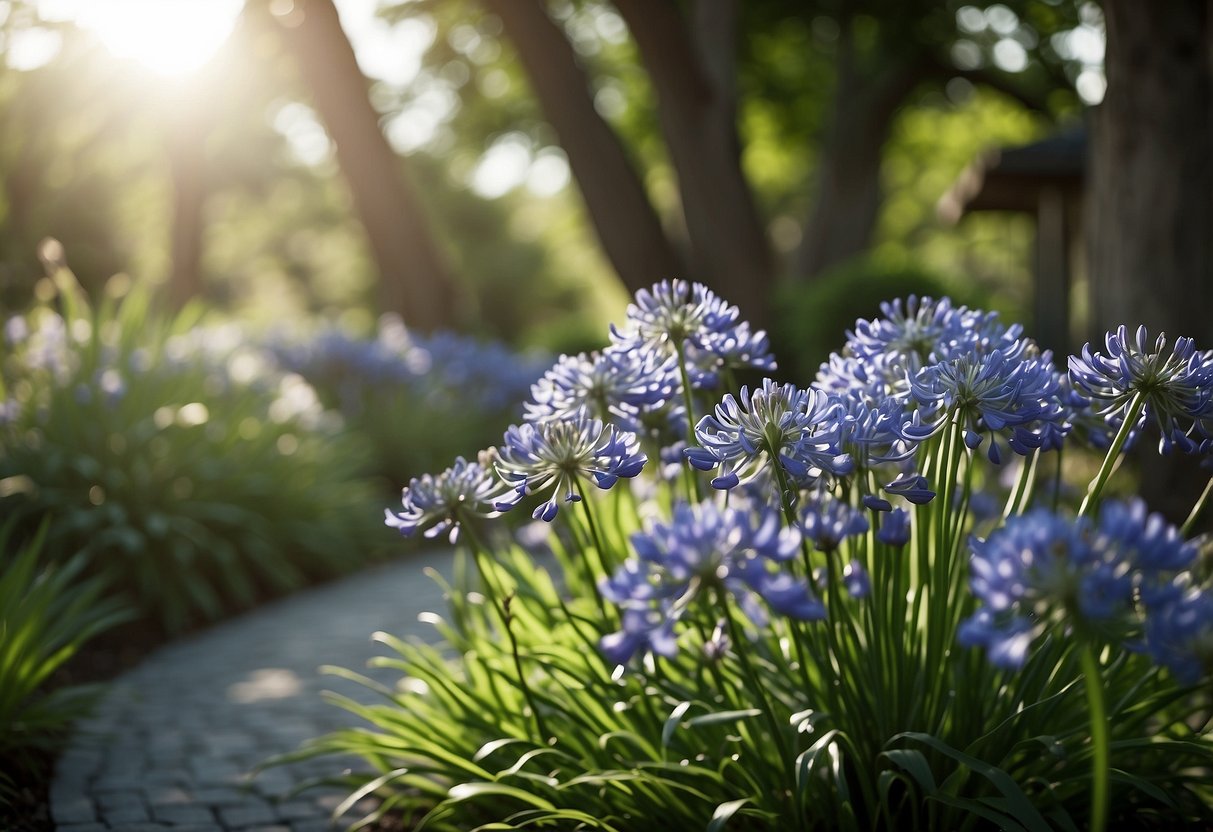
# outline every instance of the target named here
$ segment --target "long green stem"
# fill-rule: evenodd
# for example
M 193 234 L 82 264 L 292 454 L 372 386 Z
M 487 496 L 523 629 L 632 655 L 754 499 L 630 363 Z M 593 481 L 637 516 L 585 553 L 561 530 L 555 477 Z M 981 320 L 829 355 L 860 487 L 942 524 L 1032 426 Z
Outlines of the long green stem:
M 1078 512 L 1078 517 L 1084 517 L 1097 506 L 1104 487 L 1110 477 L 1125 443 L 1131 433 L 1144 404 L 1143 392 L 1136 392 L 1125 412 L 1124 420 L 1111 445 L 1096 477 L 1091 483 Z
M 1090 823 L 1088 828 L 1093 832 L 1104 832 L 1107 821 L 1109 794 L 1110 748 L 1108 720 L 1102 678 L 1097 660 L 1089 642 L 1084 641 L 1080 649 L 1080 655 L 1088 703 L 1092 752 L 1092 778 Z
M 489 559 L 489 554 L 469 524 L 464 524 L 461 530 L 469 544 L 474 560 L 491 603 L 500 618 L 502 626 L 511 644 L 511 650 L 519 687 L 534 719 L 539 744 L 545 743 L 548 736 L 542 717 L 535 703 L 523 670 L 517 641 L 512 629 L 512 614 L 509 609 L 514 593 L 505 594 L 489 576 L 489 569 L 485 562 Z
M 1194 505 L 1180 532 L 1181 537 L 1187 537 L 1190 533 L 1192 529 L 1208 501 L 1213 488 L 1213 477 L 1211 477 L 1200 496 Z
M 757 697 L 783 764 L 783 770 L 790 783 L 784 797 L 795 805 L 795 769 L 794 762 L 779 723 L 766 692 L 766 686 L 759 680 L 749 659 L 747 648 L 740 628 L 737 624 L 731 606 L 728 602 L 726 594 L 722 590 L 719 594 L 719 601 L 728 624 L 730 637 L 747 683 L 752 693 Z M 803 821 L 798 810 L 794 810 L 798 817 L 798 825 L 803 826 Z

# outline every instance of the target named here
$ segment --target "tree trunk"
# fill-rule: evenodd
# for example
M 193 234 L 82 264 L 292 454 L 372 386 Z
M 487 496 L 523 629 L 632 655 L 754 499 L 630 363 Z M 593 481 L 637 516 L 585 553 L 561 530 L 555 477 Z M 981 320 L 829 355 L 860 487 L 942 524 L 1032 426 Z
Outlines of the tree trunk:
M 677 175 L 684 216 L 691 245 L 691 267 L 697 278 L 740 307 L 744 316 L 757 326 L 766 326 L 770 319 L 770 293 L 774 278 L 773 258 L 752 194 L 741 169 L 733 85 L 737 18 L 737 0 L 696 0 L 693 20 L 688 24 L 672 0 L 614 0 L 634 38 L 657 93 L 659 122 Z
M 171 267 L 168 291 L 172 307 L 179 309 L 202 293 L 201 265 L 204 229 L 204 209 L 207 192 L 204 147 L 206 120 L 203 115 L 205 104 L 195 103 L 189 107 L 176 107 L 169 113 L 166 134 L 172 192 Z
M 925 66 L 914 66 L 905 60 L 886 65 L 880 74 L 873 77 L 861 73 L 848 30 L 842 31 L 836 87 L 832 97 L 832 116 L 816 167 L 818 177 L 810 211 L 796 258 L 793 278 L 810 280 L 829 268 L 865 252 L 871 244 L 883 198 L 881 171 L 883 150 L 899 108 L 920 79 Z
M 1107 95 L 1095 114 L 1088 181 L 1088 208 L 1091 340 L 1102 348 L 1102 333 L 1120 324 L 1145 324 L 1153 335 L 1164 329 L 1171 340 L 1178 336 L 1194 337 L 1199 349 L 1213 348 L 1213 12 L 1206 0 L 1175 0 L 1162 9 L 1132 0 L 1105 0 Z M 1148 441 L 1141 450 L 1142 492 L 1152 507 L 1181 522 L 1207 477 L 1187 458 L 1160 457 Z
M 449 269 L 428 227 L 423 207 L 403 175 L 402 160 L 391 148 L 379 127 L 379 117 L 368 98 L 368 83 L 357 64 L 352 47 L 344 33 L 332 0 L 296 0 L 293 9 L 281 18 L 279 30 L 313 98 L 317 110 L 335 144 L 338 162 L 350 187 L 355 206 L 365 228 L 380 275 L 381 304 L 385 309 L 399 312 L 408 326 L 427 333 L 451 325 L 456 322 L 455 292 Z
M 1090 163 L 1088 215 L 1092 324 L 1096 334 L 1121 324 L 1146 324 L 1152 331 L 1165 330 L 1169 336 L 1194 336 L 1202 348 L 1213 348 L 1213 72 L 1210 43 L 1213 14 L 1206 0 L 1179 0 L 1166 4 L 1167 11 L 1132 0 L 1107 0 L 1103 4 L 1107 28 L 1106 71 L 1108 86 L 1105 100 L 1095 114 Z
M 485 0 L 485 4 L 502 20 L 507 35 L 514 44 L 547 120 L 557 133 L 605 254 L 626 286 L 632 293 L 662 279 L 686 276 L 684 266 L 669 241 L 639 177 L 614 131 L 595 109 L 585 73 L 564 33 L 548 16 L 542 0 Z

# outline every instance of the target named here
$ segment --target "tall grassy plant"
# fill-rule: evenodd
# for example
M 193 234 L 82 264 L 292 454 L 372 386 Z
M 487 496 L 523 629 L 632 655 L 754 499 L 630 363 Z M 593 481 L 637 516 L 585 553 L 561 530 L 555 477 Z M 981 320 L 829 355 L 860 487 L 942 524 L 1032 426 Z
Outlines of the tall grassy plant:
M 86 713 L 98 690 L 95 686 L 45 688 L 47 681 L 92 638 L 132 616 L 129 608 L 110 594 L 105 581 L 98 577 L 85 577 L 86 560 L 81 554 L 61 564 L 47 565 L 39 559 L 46 530 L 42 529 L 26 545 L 16 546 L 13 522 L 0 526 L 0 755 L 5 761 L 5 770 L 0 775 L 0 810 L 13 801 L 13 778 L 29 775 L 44 755 L 57 749 L 72 721 Z
M 1208 685 L 1213 669 L 1213 598 L 1193 540 L 1136 501 L 1104 500 L 1104 492 L 1125 447 L 1155 434 L 1165 449 L 1203 455 L 1213 449 L 1213 354 L 1120 331 L 1058 372 L 1049 356 L 996 316 L 926 298 L 886 304 L 879 319 L 860 320 L 808 389 L 774 382 L 719 396 L 733 370 L 773 367 L 764 340 L 707 289 L 673 281 L 639 294 L 602 354 L 563 359 L 534 387 L 525 422 L 507 430 L 500 446 L 410 483 L 388 525 L 458 542 L 463 552 L 445 617 L 427 614 L 442 640 L 435 648 L 375 635 L 396 654 L 378 661 L 403 673 L 400 683 L 376 707 L 335 700 L 372 725 L 323 737 L 296 756 L 360 753 L 379 774 L 345 779 L 354 790 L 343 809 L 370 793 L 383 798 L 378 813 L 401 813 L 420 828 L 695 829 L 1104 829 L 1132 824 L 1206 824 L 1213 820 Z M 532 509 L 555 565 L 526 551 L 488 521 L 523 504 Z M 1103 457 L 1076 511 L 1066 507 L 1058 457 L 1092 447 Z
M 60 560 L 83 551 L 92 572 L 107 575 L 115 586 L 129 592 L 146 615 L 171 632 L 249 606 L 257 600 L 354 567 L 374 551 L 376 504 L 373 487 L 361 474 L 367 450 L 318 399 L 301 377 L 275 371 L 234 327 L 202 326 L 196 309 L 169 318 L 152 311 L 143 292 L 107 299 L 94 310 L 69 282 L 59 297 L 60 310 L 45 305 L 6 323 L 10 349 L 1 368 L 7 394 L 6 418 L 0 421 L 0 508 L 18 517 L 26 533 L 52 516 L 46 554 Z

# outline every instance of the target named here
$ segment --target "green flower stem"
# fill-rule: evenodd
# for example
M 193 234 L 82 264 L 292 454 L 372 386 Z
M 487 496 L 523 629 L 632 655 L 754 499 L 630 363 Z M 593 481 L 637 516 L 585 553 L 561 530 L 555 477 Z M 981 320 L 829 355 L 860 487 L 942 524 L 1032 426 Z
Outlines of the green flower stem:
M 599 560 L 599 565 L 604 575 L 610 575 L 614 570 L 613 558 L 609 556 L 607 549 L 604 545 L 595 516 L 595 511 L 583 483 L 579 478 L 576 482 L 578 493 L 581 497 L 581 501 L 587 521 L 592 541 Z
M 747 684 L 753 694 L 757 697 L 783 764 L 783 771 L 790 781 L 783 798 L 795 804 L 796 788 L 794 762 L 782 731 L 766 693 L 766 687 L 758 678 L 748 656 L 747 645 L 740 628 L 737 624 L 732 606 L 728 602 L 726 594 L 722 590 L 717 597 L 728 624 L 731 639 Z M 798 820 L 798 826 L 803 827 L 803 818 L 798 811 L 794 810 Z
M 499 616 L 504 630 L 510 642 L 512 655 L 519 687 L 535 721 L 538 744 L 545 744 L 548 736 L 542 716 L 535 703 L 522 666 L 518 644 L 512 628 L 513 616 L 509 609 L 513 596 L 513 592 L 499 597 L 501 591 L 489 577 L 490 570 L 484 562 L 490 559 L 490 555 L 469 524 L 464 524 L 462 530 L 470 545 L 474 560 L 492 604 Z
M 1078 517 L 1084 517 L 1092 510 L 1097 507 L 1104 488 L 1112 473 L 1122 450 L 1144 405 L 1144 394 L 1140 391 L 1134 394 L 1126 411 L 1124 420 L 1111 445 L 1095 478 L 1091 483 L 1078 512 Z
M 1084 640 L 1079 650 L 1088 702 L 1092 751 L 1092 774 L 1091 811 L 1089 829 L 1093 832 L 1105 832 L 1107 820 L 1109 795 L 1110 748 L 1108 720 L 1104 695 L 1103 682 L 1098 663 L 1090 643 Z
M 1180 531 L 1180 536 L 1186 538 L 1190 533 L 1192 529 L 1208 501 L 1210 495 L 1213 490 L 1213 478 L 1212 476 L 1194 505 L 1188 517 L 1184 523 Z
M 687 439 L 688 445 L 693 444 L 695 437 L 695 414 L 692 389 L 689 374 L 686 367 L 685 348 L 684 341 L 680 340 L 677 343 L 677 351 L 679 370 L 683 391 L 684 402 L 688 427 L 687 432 Z M 688 489 L 688 499 L 692 502 L 698 502 L 702 497 L 699 480 L 696 475 L 694 468 L 684 460 L 682 464 L 687 479 Z

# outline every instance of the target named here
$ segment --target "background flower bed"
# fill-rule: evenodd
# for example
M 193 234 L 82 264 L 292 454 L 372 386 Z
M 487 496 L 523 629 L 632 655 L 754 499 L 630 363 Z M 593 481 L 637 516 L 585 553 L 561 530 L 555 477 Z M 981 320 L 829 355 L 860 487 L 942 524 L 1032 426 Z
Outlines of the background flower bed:
M 381 524 L 385 477 L 406 478 L 451 441 L 477 441 L 509 421 L 499 402 L 539 374 L 504 348 L 450 335 L 417 342 L 399 327 L 392 329 L 396 344 L 334 331 L 294 339 L 291 346 L 312 360 L 289 365 L 282 343 L 215 320 L 195 306 L 171 317 L 153 309 L 145 292 L 127 292 L 121 279 L 94 308 L 65 269 L 54 275 L 57 292 L 28 311 L 3 321 L 5 351 L 0 362 L 0 515 L 6 519 L 0 578 L 10 600 L 40 593 L 43 601 L 34 609 L 4 604 L 8 664 L 0 664 L 7 705 L 0 712 L 0 741 L 22 764 L 0 796 L 14 823 L 39 802 L 21 792 L 42 787 L 48 756 L 88 699 L 81 684 L 107 680 L 161 642 L 307 584 L 325 580 L 396 552 Z M 483 396 L 480 409 L 443 419 L 448 386 L 473 382 Z M 350 364 L 333 376 L 334 356 L 376 355 L 374 366 Z M 22 715 L 41 702 L 45 712 L 36 722 Z M 404 440 L 388 429 L 394 422 L 409 429 Z M 341 400 L 353 388 L 362 398 Z

